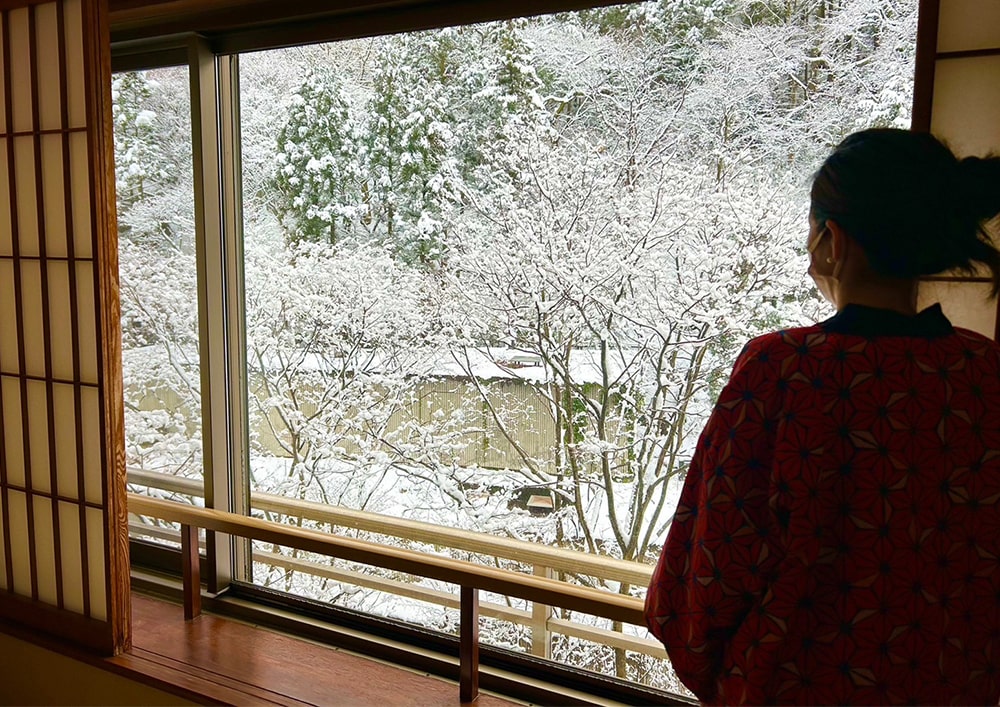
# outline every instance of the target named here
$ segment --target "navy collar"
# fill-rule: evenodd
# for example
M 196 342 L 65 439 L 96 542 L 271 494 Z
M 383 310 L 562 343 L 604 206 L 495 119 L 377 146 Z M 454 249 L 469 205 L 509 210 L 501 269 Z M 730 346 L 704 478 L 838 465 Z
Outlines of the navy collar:
M 849 304 L 831 318 L 819 324 L 827 332 L 862 336 L 868 338 L 880 336 L 897 336 L 927 338 L 936 338 L 950 335 L 954 331 L 950 322 L 941 310 L 940 304 L 936 304 L 925 309 L 913 316 L 904 315 L 894 311 L 853 304 Z

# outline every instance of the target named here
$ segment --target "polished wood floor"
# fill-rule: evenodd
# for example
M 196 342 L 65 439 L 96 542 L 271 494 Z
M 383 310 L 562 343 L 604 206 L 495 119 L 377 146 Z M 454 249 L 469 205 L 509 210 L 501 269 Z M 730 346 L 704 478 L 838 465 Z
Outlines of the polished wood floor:
M 208 614 L 185 623 L 181 606 L 133 594 L 133 651 L 110 660 L 118 671 L 143 674 L 151 685 L 172 689 L 194 702 L 241 705 L 432 706 L 460 704 L 457 684 L 342 651 Z M 516 703 L 483 693 L 474 704 L 484 707 L 513 707 Z

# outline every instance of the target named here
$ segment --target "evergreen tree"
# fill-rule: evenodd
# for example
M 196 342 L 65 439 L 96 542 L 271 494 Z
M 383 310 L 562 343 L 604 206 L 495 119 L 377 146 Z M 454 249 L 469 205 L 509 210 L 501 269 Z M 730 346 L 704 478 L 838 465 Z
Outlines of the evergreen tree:
M 154 91 L 159 86 L 142 71 L 114 74 L 112 81 L 112 111 L 115 143 L 116 189 L 119 208 L 127 209 L 162 189 L 164 182 L 172 182 L 175 178 L 173 167 L 166 158 L 157 123 L 158 115 L 150 106 Z
M 357 131 L 340 83 L 331 71 L 318 69 L 311 72 L 292 96 L 287 120 L 277 137 L 277 168 L 271 184 L 279 197 L 273 203 L 276 214 L 284 227 L 288 238 L 292 242 L 309 241 L 333 244 L 352 232 L 352 225 L 367 218 L 367 211 L 362 198 L 359 173 Z
M 480 26 L 463 30 L 460 80 L 452 88 L 452 100 L 459 108 L 464 127 L 459 138 L 463 158 L 462 167 L 465 178 L 472 178 L 491 153 L 504 150 L 512 138 L 510 128 L 545 119 L 546 108 L 541 94 L 543 84 L 534 67 L 534 50 L 525 33 L 531 25 L 527 21 L 519 20 Z
M 428 267 L 444 258 L 442 236 L 447 227 L 446 215 L 456 196 L 453 151 L 455 140 L 446 87 L 453 75 L 450 31 L 398 37 L 386 43 L 379 55 L 370 98 L 366 107 L 367 122 L 364 140 L 366 163 L 365 197 L 368 203 L 371 238 L 384 244 L 403 262 Z

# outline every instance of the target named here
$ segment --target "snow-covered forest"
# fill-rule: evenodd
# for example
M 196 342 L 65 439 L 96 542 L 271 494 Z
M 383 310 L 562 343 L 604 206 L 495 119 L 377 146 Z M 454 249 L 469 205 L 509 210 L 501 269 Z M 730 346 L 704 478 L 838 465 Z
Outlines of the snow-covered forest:
M 242 55 L 240 68 L 247 363 L 252 489 L 644 562 L 654 561 L 698 434 L 742 344 L 757 333 L 826 315 L 804 272 L 809 177 L 833 145 L 857 128 L 910 125 L 917 0 L 661 0 L 589 11 Z M 118 74 L 114 83 L 129 467 L 195 478 L 202 474 L 197 283 L 187 69 Z M 263 584 L 447 629 L 455 619 L 438 607 L 421 610 L 321 578 L 260 565 L 256 579 Z M 579 641 L 558 636 L 552 656 L 659 686 L 677 687 L 665 666 L 641 656 L 580 648 Z M 506 647 L 524 647 L 516 631 L 499 628 L 482 638 Z M 610 590 L 638 594 L 645 588 L 609 583 Z

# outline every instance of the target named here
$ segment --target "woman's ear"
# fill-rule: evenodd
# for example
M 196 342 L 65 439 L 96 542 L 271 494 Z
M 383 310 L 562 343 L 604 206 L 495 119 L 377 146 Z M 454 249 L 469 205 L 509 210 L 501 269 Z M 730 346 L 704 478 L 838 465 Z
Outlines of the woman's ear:
M 835 220 L 827 220 L 825 226 L 830 230 L 832 257 L 834 261 L 839 262 L 846 258 L 850 247 L 850 239 L 845 230 Z

